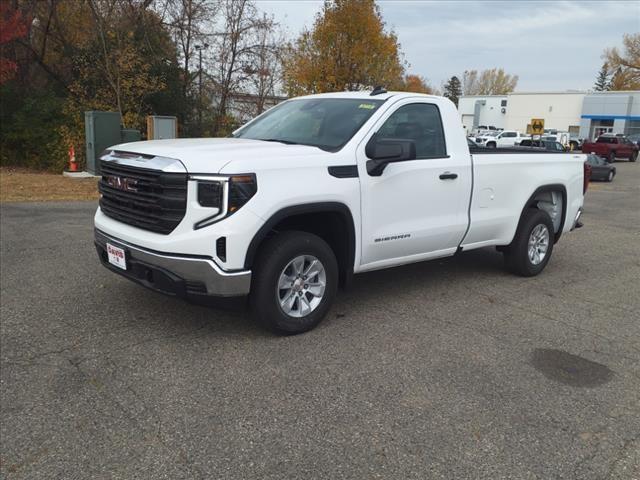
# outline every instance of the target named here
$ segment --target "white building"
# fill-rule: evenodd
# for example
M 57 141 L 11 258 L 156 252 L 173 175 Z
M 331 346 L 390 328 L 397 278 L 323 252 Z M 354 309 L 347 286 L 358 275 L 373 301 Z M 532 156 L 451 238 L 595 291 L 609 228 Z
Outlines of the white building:
M 585 97 L 581 114 L 580 129 L 579 137 L 593 139 L 603 133 L 621 133 L 629 135 L 640 133 L 640 91 L 617 91 L 613 92 L 594 92 Z
M 580 129 L 583 104 L 586 94 L 585 92 L 515 92 L 508 95 L 508 108 L 506 116 L 506 129 L 526 132 L 532 118 L 544 119 L 544 129 L 553 129 L 578 134 Z
M 474 95 L 472 96 L 464 96 L 459 99 L 458 107 L 462 120 L 463 125 L 468 133 L 479 127 L 494 127 L 497 129 L 505 129 L 507 106 L 508 100 L 506 95 Z

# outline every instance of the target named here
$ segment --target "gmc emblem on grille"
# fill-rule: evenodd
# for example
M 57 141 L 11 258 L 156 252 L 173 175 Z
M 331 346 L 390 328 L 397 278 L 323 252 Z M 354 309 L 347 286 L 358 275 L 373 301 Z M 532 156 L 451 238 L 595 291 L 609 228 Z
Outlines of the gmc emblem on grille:
M 137 180 L 132 178 L 116 176 L 111 176 L 106 176 L 106 183 L 110 186 L 117 189 L 125 191 L 133 192 L 137 192 Z

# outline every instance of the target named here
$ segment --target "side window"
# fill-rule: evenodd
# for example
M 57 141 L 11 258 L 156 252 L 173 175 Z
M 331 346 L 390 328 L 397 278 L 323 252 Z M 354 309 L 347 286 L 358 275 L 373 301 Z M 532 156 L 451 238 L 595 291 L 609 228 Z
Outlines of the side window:
M 418 103 L 402 106 L 388 118 L 378 132 L 378 138 L 385 139 L 398 139 L 413 140 L 416 145 L 416 159 L 446 157 L 446 144 L 439 110 L 434 104 Z

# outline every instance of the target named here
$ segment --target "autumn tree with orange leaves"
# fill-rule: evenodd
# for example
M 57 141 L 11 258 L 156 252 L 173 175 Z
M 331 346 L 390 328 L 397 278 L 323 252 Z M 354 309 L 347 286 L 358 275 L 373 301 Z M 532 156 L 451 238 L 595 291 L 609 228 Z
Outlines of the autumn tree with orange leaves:
M 403 85 L 400 90 L 409 92 L 429 94 L 433 94 L 437 93 L 434 88 L 430 85 L 424 77 L 419 75 L 413 74 L 409 74 L 404 77 Z
M 317 15 L 312 29 L 303 31 L 299 38 L 291 45 L 284 61 L 284 86 L 289 95 L 295 95 L 335 91 L 349 91 L 367 89 L 377 85 L 382 85 L 389 89 L 402 88 L 405 65 L 396 34 L 386 28 L 379 8 L 373 0 L 326 0 L 320 13 Z
M 15 57 L 15 49 L 12 48 L 11 42 L 26 35 L 28 31 L 28 19 L 19 10 L 11 8 L 9 4 L 4 2 L 0 4 L 0 85 L 14 77 L 17 71 L 18 67 Z

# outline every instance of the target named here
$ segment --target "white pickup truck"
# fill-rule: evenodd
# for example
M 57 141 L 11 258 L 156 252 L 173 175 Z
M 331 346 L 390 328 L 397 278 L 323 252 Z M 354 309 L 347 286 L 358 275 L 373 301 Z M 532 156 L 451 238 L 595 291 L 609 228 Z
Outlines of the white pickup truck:
M 484 146 L 488 148 L 498 148 L 513 147 L 519 143 L 524 138 L 519 131 L 511 130 L 502 130 L 504 131 L 487 132 L 482 135 L 476 137 L 475 141 L 480 146 Z
M 248 295 L 252 314 L 267 327 L 279 333 L 299 333 L 315 327 L 329 311 L 339 286 L 349 284 L 353 274 L 448 256 L 467 250 L 493 246 L 504 252 L 507 266 L 518 275 L 531 276 L 543 271 L 561 234 L 578 227 L 588 178 L 583 155 L 510 152 L 484 149 L 471 154 L 455 105 L 442 97 L 377 90 L 370 92 L 321 94 L 292 99 L 276 106 L 236 131 L 232 138 L 164 140 L 129 143 L 111 147 L 101 155 L 100 205 L 95 216 L 95 241 L 100 260 L 109 269 L 154 290 L 181 297 Z

